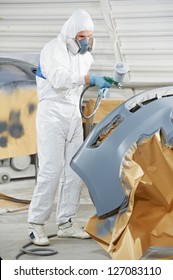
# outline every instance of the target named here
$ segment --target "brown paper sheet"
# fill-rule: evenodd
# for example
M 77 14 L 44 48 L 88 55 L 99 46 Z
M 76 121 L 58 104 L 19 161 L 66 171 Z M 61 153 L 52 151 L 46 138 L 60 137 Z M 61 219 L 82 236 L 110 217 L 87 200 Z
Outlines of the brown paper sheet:
M 7 212 L 14 212 L 28 209 L 29 208 L 30 200 L 19 199 L 14 197 L 8 196 L 4 194 L 0 193 L 0 214 L 3 214 Z
M 37 98 L 36 85 L 32 84 L 25 83 L 15 82 L 0 87 L 0 159 L 9 158 L 19 156 L 35 154 L 37 150 L 36 147 L 36 138 L 35 117 L 37 105 Z
M 131 148 L 127 153 L 122 163 L 120 179 L 123 179 L 122 186 L 127 196 L 128 200 L 127 205 L 123 205 L 118 214 L 104 220 L 102 220 L 95 216 L 90 219 L 85 229 L 110 255 L 112 259 L 140 259 L 149 247 L 154 246 L 173 246 L 173 159 L 173 150 L 163 145 L 161 139 L 160 133 L 157 133 L 149 138 L 144 140 Z
M 94 121 L 92 121 L 96 124 L 102 120 L 105 116 L 117 107 L 124 102 L 124 100 L 114 99 L 102 99 L 99 107 L 94 116 Z M 97 99 L 93 98 L 88 101 L 84 109 L 84 113 L 86 116 L 91 115 L 92 111 L 93 112 L 96 100 Z M 89 123 L 91 122 L 91 118 L 89 119 L 83 120 L 84 123 Z

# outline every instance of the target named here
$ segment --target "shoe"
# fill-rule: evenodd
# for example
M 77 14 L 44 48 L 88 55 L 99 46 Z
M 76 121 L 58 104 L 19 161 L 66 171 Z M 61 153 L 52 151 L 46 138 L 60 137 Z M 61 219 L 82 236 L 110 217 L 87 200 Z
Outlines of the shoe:
M 81 228 L 77 222 L 76 222 L 75 218 L 70 218 L 68 222 L 60 225 L 58 225 L 58 229 L 57 236 L 61 238 L 63 237 L 66 238 L 74 238 L 87 239 L 91 238 L 89 234 L 84 231 L 82 227 Z
M 43 246 L 49 245 L 50 243 L 48 238 L 45 234 L 44 229 L 44 225 L 40 224 L 29 223 L 29 226 L 28 231 L 31 242 L 36 245 Z

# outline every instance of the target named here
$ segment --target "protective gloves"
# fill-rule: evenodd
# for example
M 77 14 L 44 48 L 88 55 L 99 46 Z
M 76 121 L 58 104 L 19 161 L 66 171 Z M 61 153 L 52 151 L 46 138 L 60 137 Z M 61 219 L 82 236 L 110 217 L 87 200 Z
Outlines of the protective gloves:
M 96 75 L 92 74 L 90 77 L 90 85 L 94 85 L 93 86 L 95 85 L 99 88 L 97 89 L 106 88 L 110 88 L 111 85 L 112 84 L 107 81 L 106 80 L 103 76 Z

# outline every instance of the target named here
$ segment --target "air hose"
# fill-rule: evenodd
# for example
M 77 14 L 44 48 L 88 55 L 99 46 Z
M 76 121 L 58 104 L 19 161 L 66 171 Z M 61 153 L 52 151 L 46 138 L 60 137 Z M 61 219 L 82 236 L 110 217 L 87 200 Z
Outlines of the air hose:
M 89 85 L 85 87 L 81 94 L 79 102 L 79 106 L 80 112 L 83 118 L 87 119 L 92 118 L 95 114 L 97 110 L 99 107 L 102 97 L 99 95 L 98 95 L 95 103 L 93 112 L 89 115 L 86 116 L 83 111 L 82 109 L 83 99 L 85 92 L 90 88 L 94 86 L 91 85 Z
M 82 109 L 83 99 L 85 92 L 90 88 L 95 86 L 93 85 L 89 85 L 85 87 L 81 94 L 79 102 L 79 107 L 81 114 L 83 118 L 88 119 L 94 117 L 94 116 L 100 105 L 102 98 L 108 97 L 108 94 L 109 88 L 105 88 L 99 89 L 99 92 L 97 97 L 96 100 L 93 111 L 90 115 L 86 116 L 83 111 Z M 119 88 L 120 88 L 120 86 L 118 82 L 114 81 L 114 79 L 110 77 L 105 76 L 104 79 L 112 85 L 112 84 Z
M 123 62 L 118 62 L 114 67 L 113 77 L 105 76 L 104 77 L 104 78 L 110 85 L 114 85 L 119 88 L 121 88 L 121 83 L 123 80 L 125 75 L 129 70 L 129 68 L 127 64 Z M 91 85 L 85 87 L 81 94 L 79 102 L 79 107 L 81 114 L 83 118 L 88 119 L 94 117 L 95 114 L 99 107 L 102 98 L 108 97 L 108 93 L 109 89 L 107 88 L 103 88 L 99 89 L 99 91 L 95 104 L 93 112 L 90 115 L 86 116 L 83 112 L 82 107 L 83 97 L 86 91 L 91 87 L 94 87 Z
M 95 102 L 94 106 L 93 111 L 90 115 L 85 115 L 82 108 L 83 100 L 85 92 L 90 88 L 94 86 L 93 85 L 89 85 L 85 87 L 81 94 L 79 102 L 79 106 L 80 112 L 83 118 L 86 119 L 91 119 L 90 122 L 89 129 L 89 133 L 92 130 L 94 121 L 94 117 L 98 109 L 103 98 L 109 98 L 109 88 L 105 88 L 99 89 L 98 95 Z M 110 77 L 105 76 L 104 79 L 112 85 L 112 84 L 119 88 L 120 88 L 120 84 L 118 82 L 114 81 L 114 79 Z
M 25 244 L 20 248 L 20 253 L 16 255 L 15 259 L 17 260 L 20 256 L 25 254 L 29 255 L 42 256 L 48 256 L 57 254 L 59 253 L 55 250 L 49 247 L 50 248 L 41 247 L 37 248 L 25 249 L 34 243 L 30 242 L 29 242 Z M 57 234 L 53 234 L 48 236 L 49 239 L 57 236 Z

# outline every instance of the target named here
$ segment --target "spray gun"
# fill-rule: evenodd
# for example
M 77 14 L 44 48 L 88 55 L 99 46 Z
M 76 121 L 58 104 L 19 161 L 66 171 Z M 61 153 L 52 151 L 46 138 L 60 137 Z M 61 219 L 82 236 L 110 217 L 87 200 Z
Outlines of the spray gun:
M 121 83 L 123 80 L 125 75 L 129 70 L 129 69 L 128 65 L 123 62 L 119 62 L 114 66 L 114 70 L 113 77 L 112 77 L 105 76 L 104 79 L 112 85 L 114 85 L 119 88 L 121 88 Z M 109 98 L 110 92 L 109 93 L 109 88 L 105 88 L 99 89 L 98 94 L 92 114 L 91 114 L 87 116 L 84 114 L 82 109 L 83 97 L 86 91 L 91 87 L 93 87 L 90 85 L 85 88 L 84 89 L 81 95 L 79 103 L 79 106 L 81 114 L 85 119 L 93 118 L 96 112 L 99 107 L 100 103 L 103 98 Z
M 112 85 L 114 85 L 119 88 L 121 88 L 122 84 L 121 83 L 123 80 L 125 75 L 129 70 L 129 68 L 126 63 L 120 62 L 114 66 L 114 70 L 113 77 L 109 77 L 105 76 L 104 79 Z M 99 96 L 100 94 L 102 98 L 109 98 L 109 88 L 103 88 L 99 90 Z

